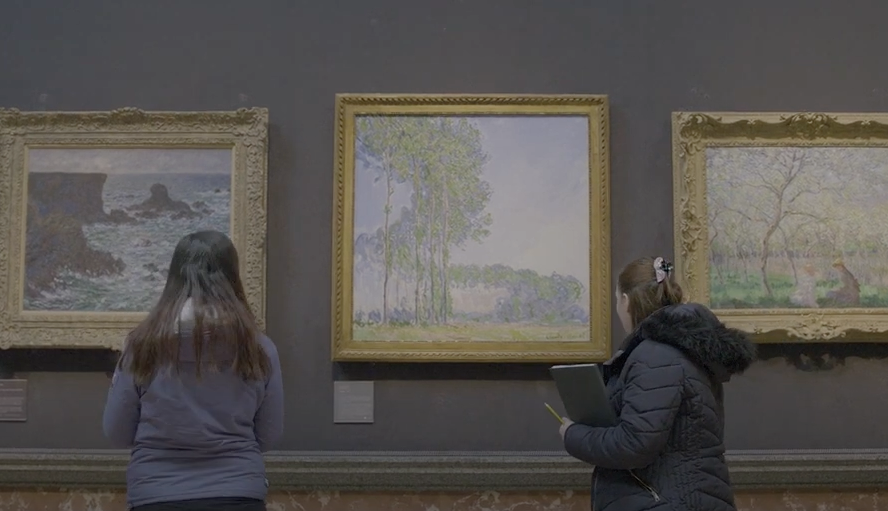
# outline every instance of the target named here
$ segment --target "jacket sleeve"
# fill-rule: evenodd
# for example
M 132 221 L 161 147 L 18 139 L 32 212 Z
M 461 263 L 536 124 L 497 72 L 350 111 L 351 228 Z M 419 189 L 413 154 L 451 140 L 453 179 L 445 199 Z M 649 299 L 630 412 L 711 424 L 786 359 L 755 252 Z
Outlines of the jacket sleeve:
M 254 422 L 254 433 L 261 451 L 265 452 L 282 436 L 284 424 L 284 410 L 283 387 L 279 356 L 275 347 L 271 341 L 266 338 L 263 346 L 270 360 L 270 371 L 266 384 L 265 395 L 255 415 Z
M 139 390 L 130 373 L 118 366 L 113 375 L 103 414 L 103 431 L 106 437 L 110 439 L 114 447 L 123 448 L 128 448 L 133 446 L 136 433 L 140 418 L 141 406 Z
M 613 427 L 600 428 L 577 424 L 570 425 L 564 434 L 564 445 L 567 452 L 576 458 L 601 468 L 629 470 L 646 467 L 652 463 L 665 447 L 681 402 L 682 384 L 684 369 L 679 363 L 652 366 L 637 360 L 627 371 L 623 401 L 618 424 Z

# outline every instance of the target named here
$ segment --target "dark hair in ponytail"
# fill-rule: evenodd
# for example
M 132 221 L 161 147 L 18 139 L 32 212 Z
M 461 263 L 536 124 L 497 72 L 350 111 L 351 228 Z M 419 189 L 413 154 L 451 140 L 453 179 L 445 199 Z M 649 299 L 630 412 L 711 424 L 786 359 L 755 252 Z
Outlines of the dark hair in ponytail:
M 634 327 L 654 312 L 664 307 L 682 303 L 684 299 L 682 288 L 674 279 L 674 269 L 673 264 L 661 258 L 644 257 L 634 260 L 623 269 L 618 278 L 618 289 L 620 293 L 627 295 L 629 303 L 628 310 Z

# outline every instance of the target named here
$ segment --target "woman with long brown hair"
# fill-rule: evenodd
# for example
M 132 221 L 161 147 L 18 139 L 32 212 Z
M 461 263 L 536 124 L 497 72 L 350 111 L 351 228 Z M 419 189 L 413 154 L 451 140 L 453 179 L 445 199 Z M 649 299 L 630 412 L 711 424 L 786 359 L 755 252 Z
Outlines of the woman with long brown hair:
M 177 244 L 169 268 L 166 285 L 157 304 L 127 338 L 111 383 L 103 418 L 104 433 L 118 446 L 131 448 L 131 458 L 127 471 L 127 504 L 134 511 L 197 510 L 264 511 L 268 486 L 262 453 L 283 434 L 283 393 L 279 358 L 274 344 L 260 331 L 248 305 L 240 278 L 237 251 L 228 237 L 217 231 L 201 231 L 184 236 Z
M 697 511 L 735 511 L 734 497 L 725 460 L 723 386 L 733 375 L 743 372 L 755 360 L 756 348 L 743 332 L 725 326 L 705 305 L 685 302 L 682 290 L 674 278 L 672 264 L 662 258 L 644 257 L 631 262 L 620 272 L 616 292 L 618 316 L 628 335 L 616 355 L 602 366 L 611 404 L 619 418 L 614 427 L 592 427 L 565 420 L 560 430 L 566 451 L 574 457 L 594 465 L 592 496 L 594 511 L 631 511 L 666 510 Z

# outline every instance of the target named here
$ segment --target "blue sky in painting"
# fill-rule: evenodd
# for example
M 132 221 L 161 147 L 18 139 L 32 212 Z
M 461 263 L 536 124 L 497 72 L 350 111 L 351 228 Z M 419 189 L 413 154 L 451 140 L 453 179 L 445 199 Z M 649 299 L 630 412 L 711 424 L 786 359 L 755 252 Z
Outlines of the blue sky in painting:
M 516 268 L 531 269 L 546 275 L 554 272 L 571 275 L 587 283 L 589 278 L 589 221 L 588 118 L 581 116 L 488 116 L 470 118 L 482 134 L 484 148 L 490 157 L 482 177 L 492 185 L 493 193 L 487 209 L 492 215 L 491 235 L 481 243 L 468 242 L 464 248 L 452 250 L 452 262 L 466 264 L 506 264 Z M 355 236 L 374 231 L 382 225 L 385 182 L 373 183 L 373 173 L 358 161 L 355 173 Z M 398 212 L 402 205 L 409 204 L 409 189 L 403 185 L 395 194 L 393 212 Z
M 227 148 L 33 148 L 28 151 L 28 172 L 104 173 L 109 174 L 160 174 L 164 173 L 197 174 L 230 174 L 232 170 L 232 150 Z

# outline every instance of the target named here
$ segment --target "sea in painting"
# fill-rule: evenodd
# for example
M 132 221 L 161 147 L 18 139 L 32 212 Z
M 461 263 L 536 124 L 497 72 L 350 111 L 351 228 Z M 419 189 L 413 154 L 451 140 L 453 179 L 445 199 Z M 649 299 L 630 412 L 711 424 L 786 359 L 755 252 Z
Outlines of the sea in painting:
M 28 155 L 27 229 L 25 255 L 24 309 L 42 311 L 117 312 L 140 312 L 149 310 L 157 300 L 165 284 L 168 266 L 176 243 L 186 233 L 206 229 L 230 233 L 230 209 L 232 154 L 230 149 L 152 148 L 32 148 Z

